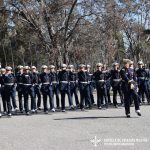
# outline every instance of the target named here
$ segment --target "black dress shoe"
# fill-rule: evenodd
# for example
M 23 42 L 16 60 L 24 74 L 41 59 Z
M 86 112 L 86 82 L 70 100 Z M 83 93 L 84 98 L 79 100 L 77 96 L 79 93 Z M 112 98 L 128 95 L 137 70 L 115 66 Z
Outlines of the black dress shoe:
M 8 113 L 8 117 L 11 117 L 13 115 L 10 113 Z
M 118 105 L 115 105 L 115 108 L 118 108 Z
M 136 110 L 137 115 L 140 116 L 141 116 L 141 114 L 140 110 Z
M 23 113 L 23 110 L 21 110 L 20 113 Z
M 82 107 L 81 111 L 85 111 L 84 107 L 83 109 Z
M 31 114 L 28 112 L 26 112 L 27 117 L 29 115 Z
M 130 118 L 130 114 L 125 115 L 128 117 L 126 118 Z

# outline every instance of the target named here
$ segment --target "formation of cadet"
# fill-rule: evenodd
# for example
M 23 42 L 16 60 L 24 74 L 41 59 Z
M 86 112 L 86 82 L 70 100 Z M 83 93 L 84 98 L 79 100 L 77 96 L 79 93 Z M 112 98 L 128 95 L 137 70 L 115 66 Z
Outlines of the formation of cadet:
M 81 109 L 83 112 L 85 109 L 92 109 L 93 106 L 96 105 L 93 94 L 95 88 L 96 89 L 97 97 L 97 109 L 108 108 L 110 104 L 116 108 L 118 107 L 117 94 L 118 92 L 120 99 L 120 105 L 125 105 L 125 113 L 127 117 L 130 117 L 130 106 L 134 104 L 137 115 L 141 116 L 140 107 L 141 103 L 145 103 L 145 95 L 149 105 L 150 103 L 150 70 L 146 68 L 142 61 L 138 61 L 138 68 L 134 68 L 134 62 L 128 59 L 123 59 L 124 65 L 122 69 L 119 68 L 119 63 L 114 62 L 111 69 L 101 63 L 96 63 L 96 71 L 92 73 L 91 70 L 91 66 L 82 64 L 79 67 L 77 72 L 72 64 L 68 66 L 65 64 L 62 65 L 60 70 L 56 71 L 55 65 L 50 65 L 48 68 L 46 65 L 42 65 L 40 73 L 37 70 L 35 66 L 30 67 L 28 66 L 24 66 L 19 65 L 17 68 L 17 72 L 15 75 L 12 71 L 12 68 L 8 66 L 5 69 L 1 67 L 0 79 L 0 83 L 1 87 L 0 90 L 3 107 L 3 115 L 12 116 L 12 111 L 19 113 L 26 113 L 26 115 L 30 115 L 30 113 L 37 113 L 41 108 L 41 100 L 43 100 L 43 107 L 46 114 L 50 111 L 55 112 L 55 109 L 61 109 L 62 113 L 66 111 L 65 97 L 67 94 L 69 106 L 69 109 L 73 110 L 76 109 Z M 111 87 L 113 92 L 113 102 L 111 102 L 110 93 Z M 16 95 L 18 96 L 19 106 L 17 106 L 16 99 Z M 0 108 L 0 117 L 2 116 L 1 111 L 1 105 Z M 78 90 L 80 93 L 80 98 L 78 97 Z M 56 107 L 55 104 L 55 99 L 56 101 Z M 31 103 L 29 106 L 29 101 Z

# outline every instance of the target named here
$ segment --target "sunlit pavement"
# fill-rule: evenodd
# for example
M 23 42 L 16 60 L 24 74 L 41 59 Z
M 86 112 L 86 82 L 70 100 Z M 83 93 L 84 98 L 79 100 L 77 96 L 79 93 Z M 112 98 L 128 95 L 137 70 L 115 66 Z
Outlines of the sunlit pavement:
M 95 149 L 126 150 L 149 150 L 150 146 L 150 106 L 146 105 L 141 106 L 142 117 L 139 117 L 135 112 L 134 107 L 131 107 L 131 118 L 126 118 L 124 112 L 124 107 L 114 108 L 112 107 L 106 110 L 106 109 L 99 110 L 95 108 L 91 110 L 79 111 L 81 110 L 67 111 L 64 113 L 58 111 L 54 113 L 44 114 L 42 110 L 36 114 L 28 116 L 24 115 L 15 115 L 10 118 L 4 116 L 0 120 L 0 150 L 91 150 Z

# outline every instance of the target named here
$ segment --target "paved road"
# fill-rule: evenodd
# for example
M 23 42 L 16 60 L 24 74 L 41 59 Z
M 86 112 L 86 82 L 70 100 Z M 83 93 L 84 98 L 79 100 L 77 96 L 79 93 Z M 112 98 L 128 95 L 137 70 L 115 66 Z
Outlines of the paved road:
M 47 115 L 43 114 L 43 112 L 40 112 L 36 115 L 29 116 L 21 115 L 17 115 L 10 118 L 4 117 L 0 119 L 0 150 L 97 150 L 106 150 L 135 150 L 150 150 L 150 106 L 141 106 L 142 117 L 139 117 L 135 114 L 133 106 L 131 109 L 132 118 L 126 118 L 124 115 L 124 108 L 121 107 L 117 109 L 113 108 L 109 108 L 108 110 L 100 110 L 96 109 L 90 110 L 86 110 L 84 113 L 79 110 L 73 111 L 68 111 L 64 113 L 60 112 L 50 113 Z M 122 145 L 126 143 L 126 147 Z M 138 142 L 131 142 L 136 140 Z M 119 142 L 115 142 L 116 139 Z M 118 146 L 114 146 L 115 143 Z M 120 143 L 122 146 L 119 146 Z

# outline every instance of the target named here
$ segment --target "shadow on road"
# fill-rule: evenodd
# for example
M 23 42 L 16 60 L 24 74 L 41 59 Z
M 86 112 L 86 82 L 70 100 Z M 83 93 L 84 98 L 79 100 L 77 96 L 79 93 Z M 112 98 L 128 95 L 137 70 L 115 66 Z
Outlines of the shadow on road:
M 102 118 L 107 119 L 113 118 L 117 119 L 122 118 L 126 118 L 127 120 L 127 117 L 125 116 L 113 116 L 109 117 L 77 117 L 67 118 L 63 118 L 53 119 L 56 120 L 78 120 L 82 119 L 80 120 L 85 119 L 104 119 Z M 137 117 L 132 117 L 130 118 L 129 119 L 135 118 L 139 118 Z

